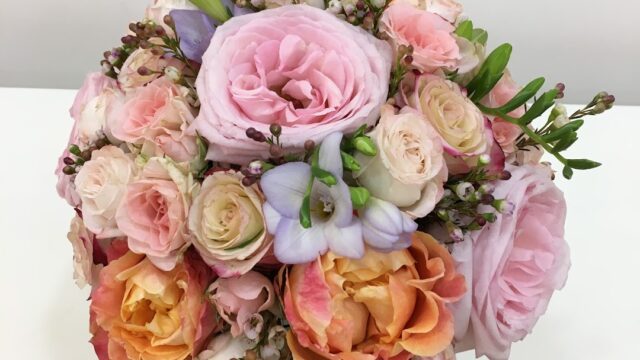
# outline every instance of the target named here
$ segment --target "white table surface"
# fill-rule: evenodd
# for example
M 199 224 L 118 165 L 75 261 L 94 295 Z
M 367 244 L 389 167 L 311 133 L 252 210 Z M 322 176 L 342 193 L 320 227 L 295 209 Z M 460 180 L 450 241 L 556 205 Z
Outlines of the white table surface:
M 79 360 L 96 359 L 89 342 L 87 290 L 77 290 L 72 279 L 72 249 L 65 235 L 74 212 L 56 195 L 54 170 L 58 156 L 66 144 L 71 124 L 67 111 L 76 92 L 65 90 L 16 89 L 0 88 L 0 223 L 0 359 L 39 360 Z M 565 192 L 569 207 L 566 237 L 571 246 L 573 267 L 566 288 L 555 295 L 546 314 L 528 338 L 512 347 L 512 360 L 564 359 L 640 359 L 640 309 L 640 236 L 635 226 L 640 224 L 640 176 L 638 150 L 640 146 L 640 107 L 621 107 L 597 118 L 589 119 L 581 131 L 581 138 L 570 152 L 572 157 L 586 157 L 603 162 L 605 166 L 589 172 L 577 172 L 571 181 L 559 180 L 558 184 Z M 472 353 L 459 355 L 462 360 L 473 359 Z

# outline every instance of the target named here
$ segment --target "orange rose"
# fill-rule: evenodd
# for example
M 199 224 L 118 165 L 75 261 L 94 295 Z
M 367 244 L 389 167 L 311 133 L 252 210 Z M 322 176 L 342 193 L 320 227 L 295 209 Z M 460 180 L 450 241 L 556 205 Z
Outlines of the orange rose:
M 337 257 L 330 252 L 314 262 L 302 265 L 296 265 L 281 274 L 285 281 L 283 298 L 285 313 L 293 331 L 288 336 L 288 342 L 295 359 L 311 360 L 316 359 L 348 360 L 407 359 L 413 356 L 434 356 L 446 349 L 452 341 L 454 332 L 452 315 L 445 305 L 459 299 L 466 291 L 464 277 L 456 272 L 453 261 L 448 251 L 429 235 L 419 232 L 414 234 L 412 246 L 408 249 L 387 254 L 367 249 L 364 258 L 357 260 Z
M 181 360 L 195 356 L 204 341 L 217 325 L 213 306 L 202 297 L 207 285 L 211 278 L 209 269 L 203 264 L 188 257 L 171 271 L 163 272 L 157 268 L 144 256 L 129 252 L 120 258 L 113 261 L 103 269 L 100 275 L 100 283 L 92 295 L 91 312 L 93 343 L 100 359 L 123 360 L 129 359 L 146 360 Z

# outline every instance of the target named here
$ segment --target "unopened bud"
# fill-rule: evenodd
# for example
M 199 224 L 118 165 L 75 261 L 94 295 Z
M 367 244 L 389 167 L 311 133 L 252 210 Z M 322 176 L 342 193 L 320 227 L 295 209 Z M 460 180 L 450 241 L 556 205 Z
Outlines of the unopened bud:
M 75 161 L 70 157 L 65 157 L 63 160 L 64 164 L 67 165 L 74 165 L 75 163 Z
M 336 15 L 342 12 L 343 8 L 342 3 L 340 0 L 330 0 L 328 4 L 328 6 L 327 10 L 331 13 L 335 15 Z
M 515 209 L 515 205 L 514 204 L 503 199 L 498 199 L 500 200 L 493 200 L 495 201 L 491 204 L 496 210 L 502 214 L 508 215 L 512 215 Z
M 258 175 L 262 174 L 263 170 L 262 161 L 258 160 L 254 160 L 248 165 L 247 169 L 249 174 L 254 175 Z
M 449 216 L 446 210 L 442 209 L 439 209 L 436 213 L 437 217 L 443 221 L 449 221 Z
M 304 144 L 304 149 L 308 152 L 310 152 L 314 150 L 315 148 L 315 143 L 314 141 L 309 139 L 310 140 L 306 140 Z
M 175 23 L 171 15 L 165 15 L 163 19 L 163 22 L 168 26 L 172 28 L 175 26 Z
M 370 137 L 366 136 L 360 136 L 353 139 L 352 142 L 353 146 L 360 152 L 365 155 L 369 156 L 373 156 L 377 155 L 377 148 L 373 141 Z
M 66 175 L 72 175 L 76 172 L 74 167 L 69 165 L 68 165 L 63 168 L 63 173 Z
M 279 158 L 283 156 L 284 156 L 284 149 L 280 146 L 275 144 L 271 144 L 269 149 L 270 153 L 271 156 L 275 158 Z
M 77 145 L 73 144 L 71 145 L 70 145 L 68 149 L 70 153 L 74 155 L 79 156 L 81 155 L 81 151 L 79 147 Z
M 475 191 L 475 190 L 472 184 L 468 182 L 463 182 L 455 186 L 455 192 L 458 197 L 463 200 L 468 200 Z
M 282 128 L 281 125 L 277 124 L 271 124 L 269 130 L 270 128 L 270 133 L 275 136 L 278 137 L 280 136 L 282 132 Z
M 490 194 L 483 194 L 480 199 L 480 201 L 482 204 L 491 205 L 495 200 L 494 196 Z
M 478 157 L 477 166 L 479 167 L 483 167 L 489 164 L 491 160 L 491 157 L 487 154 L 483 154 Z
M 150 69 L 145 66 L 142 66 L 137 69 L 137 73 L 142 76 L 148 76 L 152 74 L 153 73 Z
M 255 128 L 251 127 L 247 129 L 245 133 L 247 137 L 253 139 L 257 133 L 258 132 Z
M 377 9 L 381 9 L 381 8 L 385 7 L 385 6 L 387 2 L 386 0 L 371 0 L 371 4 Z
M 504 180 L 505 181 L 511 179 L 512 175 L 509 171 L 505 170 L 503 171 L 502 171 L 499 177 L 500 180 Z
M 182 72 L 181 74 L 180 70 L 173 66 L 167 66 L 164 70 L 164 72 L 165 76 L 173 82 L 176 83 L 180 81 L 182 77 Z
M 242 180 L 242 185 L 246 187 L 249 187 L 253 185 L 257 182 L 257 178 L 253 177 L 244 177 Z
M 478 191 L 483 194 L 491 194 L 495 191 L 495 187 L 493 184 L 489 183 L 484 183 L 486 184 L 481 185 Z

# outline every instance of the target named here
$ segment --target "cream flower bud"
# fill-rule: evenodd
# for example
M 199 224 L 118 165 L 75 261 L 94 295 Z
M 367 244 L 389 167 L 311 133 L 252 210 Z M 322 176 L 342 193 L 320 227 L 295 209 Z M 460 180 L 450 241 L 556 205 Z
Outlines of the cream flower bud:
M 164 73 L 167 78 L 174 82 L 179 82 L 182 77 L 182 74 L 180 70 L 173 66 L 168 66 L 164 69 Z

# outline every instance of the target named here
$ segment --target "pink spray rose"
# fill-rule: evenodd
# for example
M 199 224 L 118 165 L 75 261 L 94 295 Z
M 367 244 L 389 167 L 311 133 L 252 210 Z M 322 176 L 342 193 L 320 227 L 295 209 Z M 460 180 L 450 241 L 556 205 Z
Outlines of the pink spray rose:
M 126 101 L 110 120 L 111 131 L 117 139 L 142 146 L 142 153 L 151 156 L 159 156 L 166 155 L 179 162 L 190 161 L 197 155 L 196 137 L 186 129 L 194 120 L 194 111 L 187 100 L 187 89 L 175 84 L 167 78 L 163 77 L 130 93 Z
M 493 136 L 505 153 L 510 154 L 516 151 L 516 140 L 523 133 L 518 126 L 499 118 L 493 118 L 492 125 Z M 500 80 L 483 101 L 484 105 L 494 108 L 502 106 L 512 99 L 520 90 L 518 86 L 512 78 L 508 71 Z M 512 117 L 518 118 L 522 116 L 525 111 L 524 107 L 521 107 L 508 114 Z
M 83 288 L 88 284 L 90 286 L 97 283 L 97 277 L 102 265 L 94 265 L 93 252 L 95 235 L 86 229 L 81 218 L 77 215 L 72 221 L 67 237 L 73 248 L 74 253 L 73 257 L 74 273 L 74 278 L 78 287 Z
M 192 194 L 198 187 L 191 175 L 179 168 L 176 164 L 165 158 L 152 158 L 146 165 L 142 173 L 142 178 L 130 184 L 127 188 L 120 206 L 117 211 L 116 220 L 118 227 L 128 238 L 128 245 L 132 252 L 146 255 L 154 265 L 165 271 L 173 269 L 184 251 L 189 244 L 189 235 L 186 222 Z
M 268 309 L 274 304 L 274 290 L 270 280 L 260 273 L 251 271 L 237 278 L 219 278 L 212 284 L 207 291 L 210 299 L 215 305 L 219 314 L 225 321 L 231 325 L 231 334 L 236 337 L 244 333 L 247 335 L 247 330 L 251 330 L 251 326 L 250 322 L 255 315 Z
M 382 30 L 389 38 L 394 46 L 413 46 L 413 66 L 423 71 L 432 72 L 440 68 L 452 70 L 457 67 L 460 56 L 459 47 L 453 34 L 455 27 L 436 14 L 419 9 L 408 3 L 396 2 L 386 9 L 380 20 Z
M 100 73 L 90 73 L 86 78 L 76 97 L 70 110 L 70 114 L 74 121 L 67 146 L 60 157 L 55 173 L 58 178 L 57 189 L 59 196 L 66 200 L 71 206 L 76 207 L 80 206 L 80 199 L 76 191 L 74 183 L 74 177 L 62 173 L 65 166 L 64 158 L 72 156 L 68 150 L 69 145 L 74 144 L 83 147 L 96 140 L 103 135 L 108 135 L 106 124 L 107 114 L 111 107 L 112 100 L 120 95 L 116 81 Z
M 212 160 L 243 163 L 259 157 L 268 156 L 268 144 L 252 141 L 246 135 L 246 130 L 251 127 L 268 134 L 270 124 L 280 124 L 282 128 L 281 142 L 290 150 L 301 150 L 307 138 L 319 143 L 325 136 L 335 132 L 351 133 L 364 124 L 373 125 L 378 118 L 380 106 L 386 101 L 392 54 L 388 44 L 324 11 L 305 5 L 296 5 L 277 8 L 233 18 L 217 28 L 209 48 L 203 58 L 203 64 L 197 80 L 197 87 L 202 107 L 194 126 L 211 144 L 208 156 Z
M 552 294 L 564 286 L 570 264 L 568 244 L 564 241 L 564 229 L 566 206 L 563 194 L 552 181 L 549 169 L 541 166 L 525 166 L 519 167 L 507 166 L 512 175 L 511 180 L 498 182 L 494 194 L 495 198 L 504 198 L 515 205 L 513 214 L 499 215 L 496 222 L 473 234 L 473 244 L 456 248 L 453 254 L 459 263 L 458 269 L 463 272 L 471 272 L 473 291 L 469 293 L 470 301 L 463 300 L 457 304 L 455 311 L 457 339 L 470 338 L 475 345 L 477 356 L 485 355 L 494 360 L 508 359 L 511 343 L 521 340 L 531 331 L 540 316 L 545 312 Z

